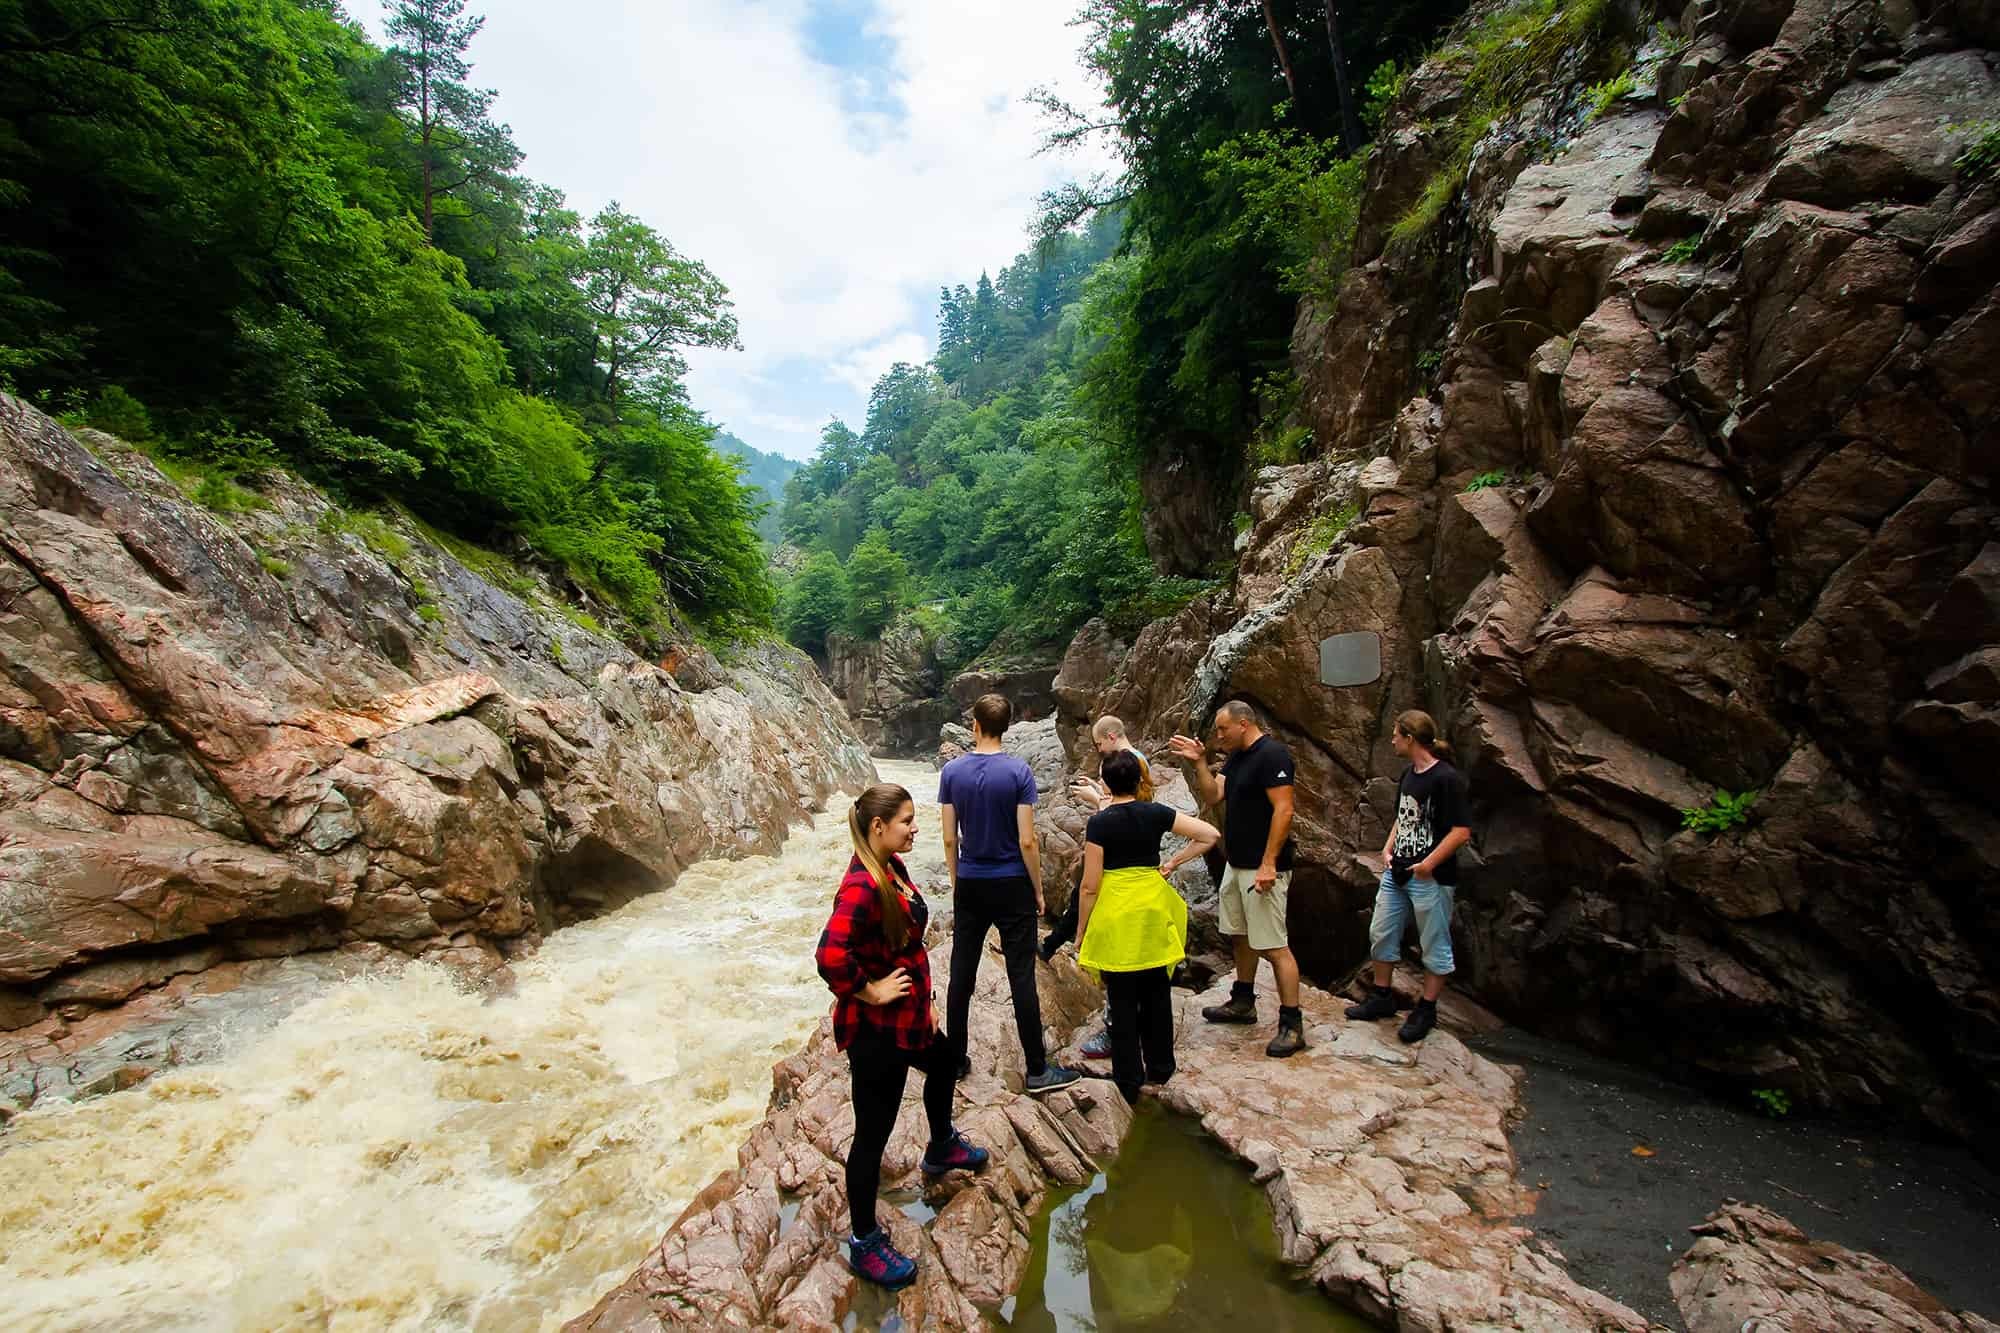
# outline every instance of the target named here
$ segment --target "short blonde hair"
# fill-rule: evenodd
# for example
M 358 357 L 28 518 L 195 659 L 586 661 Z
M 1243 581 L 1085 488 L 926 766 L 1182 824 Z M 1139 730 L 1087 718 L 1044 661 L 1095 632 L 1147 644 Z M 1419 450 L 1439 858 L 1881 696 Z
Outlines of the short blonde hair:
M 1098 718 L 1092 727 L 1092 734 L 1095 739 L 1123 738 L 1126 734 L 1126 727 L 1118 717 L 1107 714 Z

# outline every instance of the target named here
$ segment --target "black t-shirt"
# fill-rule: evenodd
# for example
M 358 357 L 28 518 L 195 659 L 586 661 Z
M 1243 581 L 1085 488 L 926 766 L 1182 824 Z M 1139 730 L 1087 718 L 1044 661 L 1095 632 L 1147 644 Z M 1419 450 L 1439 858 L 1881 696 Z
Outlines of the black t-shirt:
M 1221 769 L 1225 782 L 1224 849 L 1229 866 L 1252 870 L 1261 866 L 1275 810 L 1267 793 L 1270 788 L 1294 785 L 1294 766 L 1288 749 L 1268 733 L 1250 746 L 1230 756 Z M 1293 868 L 1294 838 L 1287 836 L 1275 863 L 1280 872 Z
M 1440 760 L 1420 774 L 1413 766 L 1406 769 L 1398 781 L 1396 818 L 1392 846 L 1392 864 L 1404 869 L 1426 858 L 1454 827 L 1470 826 L 1465 777 L 1448 761 Z M 1435 882 L 1446 885 L 1456 884 L 1457 857 L 1455 852 L 1436 867 Z
M 1104 870 L 1159 866 L 1161 859 L 1161 841 L 1174 825 L 1176 811 L 1167 805 L 1146 801 L 1132 801 L 1111 806 L 1091 817 L 1086 825 L 1086 841 L 1101 846 L 1104 852 Z

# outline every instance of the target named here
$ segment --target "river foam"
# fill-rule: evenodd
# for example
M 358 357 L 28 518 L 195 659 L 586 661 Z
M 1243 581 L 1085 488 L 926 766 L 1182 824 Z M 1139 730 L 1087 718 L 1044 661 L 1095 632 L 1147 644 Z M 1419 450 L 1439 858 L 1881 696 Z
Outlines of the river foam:
M 439 968 L 420 964 L 331 986 L 209 1064 L 166 1072 L 137 1089 L 75 1104 L 38 1106 L 0 1134 L 0 1325 L 12 1330 L 103 1329 L 553 1329 L 625 1278 L 695 1192 L 734 1161 L 737 1145 L 766 1109 L 770 1066 L 798 1047 L 829 1007 L 810 957 L 848 851 L 842 797 L 774 856 L 692 866 L 671 889 L 561 932 L 515 969 L 518 985 L 491 1000 L 466 991 Z M 878 768 L 919 797 L 916 873 L 921 883 L 939 869 L 935 777 L 926 765 L 883 761 Z

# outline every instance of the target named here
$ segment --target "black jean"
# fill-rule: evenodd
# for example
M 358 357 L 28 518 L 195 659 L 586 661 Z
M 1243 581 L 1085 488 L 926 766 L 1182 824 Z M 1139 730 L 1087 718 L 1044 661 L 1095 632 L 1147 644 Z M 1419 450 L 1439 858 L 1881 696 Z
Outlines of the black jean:
M 1175 1072 L 1173 1014 L 1171 996 L 1171 969 L 1163 967 L 1129 972 L 1107 971 L 1101 974 L 1109 1005 L 1113 1080 L 1129 1102 L 1136 1102 L 1142 1082 L 1163 1083 Z
M 854 1237 L 864 1236 L 876 1228 L 875 1208 L 880 1182 L 882 1156 L 896 1123 L 910 1069 L 924 1073 L 923 1101 L 928 1120 L 931 1146 L 940 1145 L 953 1134 L 951 1115 L 957 1061 L 948 1043 L 938 1039 L 921 1052 L 899 1049 L 885 1034 L 864 1030 L 848 1050 L 855 1121 L 854 1138 L 847 1155 L 845 1175 Z
M 947 1026 L 956 1056 L 963 1057 L 967 1049 L 969 1011 L 987 931 L 998 927 L 1009 983 L 1013 1008 L 1028 1075 L 1038 1075 L 1047 1068 L 1035 974 L 1037 916 L 1033 886 L 1024 875 L 993 879 L 959 879 L 955 892 Z

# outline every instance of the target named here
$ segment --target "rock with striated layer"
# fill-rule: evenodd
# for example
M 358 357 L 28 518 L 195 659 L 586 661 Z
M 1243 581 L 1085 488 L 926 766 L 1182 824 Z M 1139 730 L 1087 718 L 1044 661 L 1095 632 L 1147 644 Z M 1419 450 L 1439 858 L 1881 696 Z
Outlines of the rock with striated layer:
M 1690 1333 L 1739 1333 L 1743 1330 L 1875 1329 L 1906 1333 L 1996 1333 L 2000 1325 L 1969 1311 L 1954 1313 L 1921 1289 L 1904 1272 L 1874 1256 L 1827 1242 L 1813 1242 L 1793 1224 L 1760 1205 L 1730 1202 L 1691 1230 L 1699 1238 L 1675 1264 L 1668 1280 Z
M 1293 944 L 1309 974 L 1331 980 L 1360 961 L 1395 772 L 1386 737 L 1399 710 L 1424 707 L 1458 746 L 1475 807 L 1454 931 L 1463 979 L 1503 1014 L 1557 1035 L 1826 1107 L 1875 1108 L 1967 1136 L 2000 1108 L 2000 943 L 1989 888 L 2000 876 L 1994 749 L 2000 738 L 2000 509 L 1992 489 L 2000 427 L 2000 181 L 1957 166 L 2000 76 L 1992 26 L 1979 7 L 1756 0 L 1687 9 L 1683 45 L 1653 47 L 1632 95 L 1586 120 L 1576 86 L 1553 87 L 1489 127 L 1452 209 L 1419 246 L 1389 247 L 1389 229 L 1438 167 L 1435 127 L 1455 111 L 1464 69 L 1447 58 L 1421 66 L 1383 123 L 1337 312 L 1302 302 L 1292 353 L 1317 456 L 1263 479 L 1233 588 L 1144 629 L 1121 656 L 1080 652 L 1064 716 L 1114 710 L 1147 736 L 1190 727 L 1229 696 L 1256 703 L 1297 758 L 1299 862 L 1291 898 Z M 1319 687 L 1313 648 L 1321 637 L 1363 629 L 1383 634 L 1384 678 L 1360 688 Z M 1758 791 L 1745 826 L 1716 833 L 1681 827 L 1719 792 Z M 1352 505 L 1357 516 L 1323 555 L 1293 563 L 1308 533 Z
M 774 646 L 756 647 L 699 692 L 623 647 L 484 580 L 419 532 L 344 519 L 308 486 L 275 479 L 262 508 L 224 520 L 185 499 L 144 456 L 94 431 L 85 443 L 21 401 L 0 396 L 0 1020 L 22 1032 L 13 1053 L 60 1045 L 68 1018 L 45 1010 L 110 1003 L 217 961 L 375 941 L 408 953 L 496 960 L 561 923 L 668 885 L 683 866 L 711 855 L 774 850 L 795 820 L 873 777 L 869 756 L 805 658 Z

